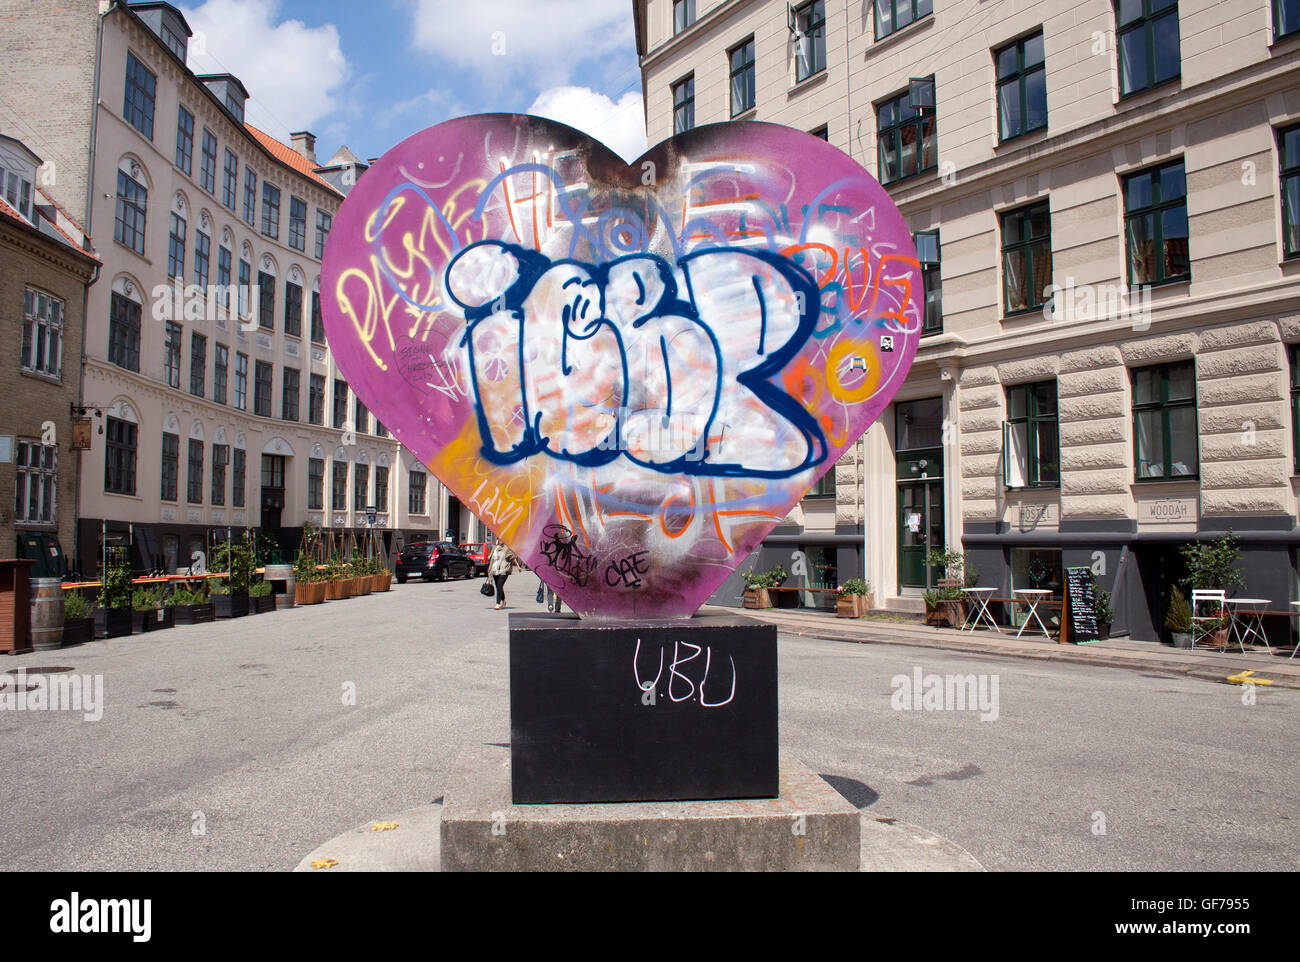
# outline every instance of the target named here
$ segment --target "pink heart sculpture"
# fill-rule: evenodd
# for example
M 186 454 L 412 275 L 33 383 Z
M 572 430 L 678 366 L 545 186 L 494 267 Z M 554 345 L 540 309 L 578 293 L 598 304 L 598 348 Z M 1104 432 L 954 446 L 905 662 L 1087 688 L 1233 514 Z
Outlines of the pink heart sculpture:
M 568 604 L 583 616 L 660 619 L 690 616 L 887 407 L 908 372 L 920 335 L 922 278 L 909 230 L 884 189 L 850 157 L 816 137 L 782 126 L 747 121 L 701 127 L 662 142 L 631 165 L 573 128 L 533 116 L 480 114 L 426 128 L 390 150 L 358 182 L 335 218 L 323 263 L 323 319 L 335 360 L 349 383 L 379 420 Z

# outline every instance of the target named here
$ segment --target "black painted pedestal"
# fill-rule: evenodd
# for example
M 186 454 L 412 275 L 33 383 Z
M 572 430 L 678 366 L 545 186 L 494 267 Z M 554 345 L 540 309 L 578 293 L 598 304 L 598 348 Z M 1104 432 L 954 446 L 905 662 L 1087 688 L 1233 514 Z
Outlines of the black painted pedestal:
M 704 616 L 668 622 L 592 622 L 569 616 L 514 614 L 510 616 L 511 795 L 514 804 L 776 797 L 778 793 L 777 659 L 775 627 L 736 616 Z

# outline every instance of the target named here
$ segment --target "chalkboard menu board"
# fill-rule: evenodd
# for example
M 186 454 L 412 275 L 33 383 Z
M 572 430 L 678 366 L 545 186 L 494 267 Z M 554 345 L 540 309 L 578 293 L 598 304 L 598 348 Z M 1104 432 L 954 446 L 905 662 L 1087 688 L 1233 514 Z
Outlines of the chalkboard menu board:
M 1066 596 L 1062 614 L 1061 642 L 1072 641 L 1077 644 L 1093 643 L 1099 640 L 1094 608 L 1095 600 L 1095 582 L 1090 567 L 1073 567 L 1064 569 Z

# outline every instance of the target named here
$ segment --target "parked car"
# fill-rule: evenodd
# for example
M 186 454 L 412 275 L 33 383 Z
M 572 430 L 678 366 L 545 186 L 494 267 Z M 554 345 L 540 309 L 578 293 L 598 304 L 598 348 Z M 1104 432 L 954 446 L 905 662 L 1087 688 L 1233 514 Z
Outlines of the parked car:
M 396 578 L 399 584 L 405 583 L 408 577 L 417 576 L 426 581 L 432 580 L 443 581 L 449 578 L 471 578 L 476 572 L 475 564 L 455 543 L 445 542 L 420 542 L 405 546 L 399 555 L 395 571 Z
M 485 543 L 467 543 L 460 546 L 462 550 L 475 564 L 475 573 L 479 576 L 486 576 L 489 558 L 492 545 Z

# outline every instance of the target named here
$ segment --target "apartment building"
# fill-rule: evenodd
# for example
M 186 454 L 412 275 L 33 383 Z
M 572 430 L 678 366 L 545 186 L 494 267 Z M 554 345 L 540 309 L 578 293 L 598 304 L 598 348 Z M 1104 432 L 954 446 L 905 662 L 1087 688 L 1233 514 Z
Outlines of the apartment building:
M 137 569 L 182 569 L 213 542 L 248 529 L 266 533 L 291 556 L 307 520 L 346 540 L 376 530 L 387 549 L 452 528 L 442 492 L 351 391 L 333 362 L 321 320 L 319 288 L 323 251 L 345 191 L 366 168 L 345 148 L 324 166 L 317 162 L 313 135 L 295 132 L 288 146 L 246 122 L 247 88 L 231 74 L 197 76 L 187 64 L 190 29 L 179 9 L 167 3 L 74 3 L 33 16 L 28 4 L 6 0 L 0 3 L 7 57 L 0 61 L 0 83 L 24 130 L 46 147 L 57 166 L 49 194 L 98 232 L 102 273 L 88 295 L 82 404 L 97 421 L 90 450 L 84 453 L 75 554 L 81 571 L 92 574 L 105 545 L 130 544 Z
M 101 267 L 87 235 L 44 193 L 41 183 L 47 168 L 44 161 L 19 140 L 0 134 L 0 318 L 4 342 L 13 351 L 0 366 L 0 390 L 4 411 L 0 434 L 0 491 L 13 491 L 12 502 L 0 502 L 0 557 L 38 559 L 38 573 L 61 572 L 61 558 L 50 559 L 50 543 L 71 545 L 74 540 L 77 490 L 77 451 L 73 425 L 78 416 L 81 342 L 87 289 Z
M 863 569 L 882 604 L 907 609 L 942 573 L 926 563 L 931 546 L 963 551 L 981 586 L 1061 590 L 1064 567 L 1089 566 L 1115 598 L 1116 628 L 1140 639 L 1158 639 L 1181 545 L 1232 530 L 1242 540 L 1247 593 L 1285 612 L 1296 599 L 1300 444 L 1300 0 L 1041 0 L 1016 4 L 942 0 L 819 0 L 793 4 L 724 0 L 636 0 L 634 7 L 651 143 L 693 126 L 739 119 L 779 122 L 820 135 L 861 162 L 886 188 L 910 225 L 926 279 L 924 335 L 913 368 L 892 409 L 834 471 L 835 532 L 857 519 Z M 789 544 L 839 543 L 816 495 L 765 544 L 760 565 L 787 553 Z M 853 557 L 840 547 L 840 579 Z

